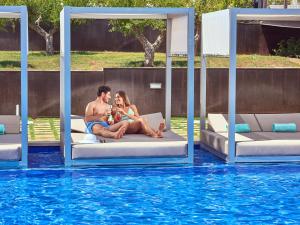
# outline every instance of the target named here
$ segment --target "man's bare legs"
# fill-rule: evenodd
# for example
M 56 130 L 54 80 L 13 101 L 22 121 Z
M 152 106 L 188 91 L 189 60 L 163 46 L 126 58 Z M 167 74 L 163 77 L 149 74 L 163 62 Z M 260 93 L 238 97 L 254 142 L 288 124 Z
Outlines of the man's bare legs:
M 107 128 L 108 130 L 113 132 L 117 131 L 121 128 L 125 128 L 127 131 L 129 124 L 129 122 L 127 121 L 121 121 L 112 125 Z
M 99 124 L 94 125 L 93 128 L 93 132 L 95 135 L 99 135 L 107 138 L 111 138 L 120 139 L 124 134 L 125 133 L 129 123 L 126 121 L 122 121 L 122 122 L 115 124 L 107 128 L 104 127 Z

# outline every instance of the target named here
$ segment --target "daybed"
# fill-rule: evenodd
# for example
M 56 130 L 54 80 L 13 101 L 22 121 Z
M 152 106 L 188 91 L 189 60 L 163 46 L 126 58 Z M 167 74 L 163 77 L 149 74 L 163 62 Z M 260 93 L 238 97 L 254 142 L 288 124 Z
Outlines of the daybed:
M 61 68 L 60 72 L 61 82 L 60 88 L 61 104 L 60 110 L 61 120 L 61 149 L 64 154 L 65 162 L 66 167 L 77 165 L 121 165 L 146 164 L 150 165 L 157 164 L 192 164 L 194 159 L 194 54 L 194 8 L 161 8 L 153 7 L 149 8 L 129 7 L 73 7 L 65 6 L 60 14 Z M 71 48 L 70 44 L 71 36 L 70 24 L 72 19 L 166 19 L 166 58 L 165 81 L 161 89 L 165 94 L 165 114 L 166 126 L 169 130 L 171 125 L 172 79 L 172 56 L 177 55 L 183 55 L 187 57 L 187 80 L 186 84 L 187 88 L 187 141 L 182 142 L 182 138 L 176 137 L 169 140 L 165 137 L 163 142 L 158 140 L 150 139 L 142 142 L 135 140 L 128 142 L 101 143 L 101 149 L 94 151 L 96 154 L 88 155 L 88 159 L 76 159 L 84 157 L 82 154 L 75 154 L 75 149 L 83 148 L 93 148 L 85 144 L 83 147 L 76 143 L 73 134 L 73 141 L 71 135 L 71 101 L 72 97 L 71 90 Z M 151 82 L 157 82 L 154 80 L 148 80 L 144 90 L 158 88 Z M 107 155 L 104 151 L 109 148 L 111 153 L 113 147 L 118 153 Z M 171 143 L 178 147 L 171 148 Z M 161 98 L 157 100 L 164 102 Z M 126 135 L 122 140 L 126 140 Z M 137 147 L 139 144 L 143 148 Z
M 164 138 L 153 138 L 140 134 L 126 134 L 120 139 L 103 138 L 95 135 L 96 141 L 90 141 L 96 143 L 88 143 L 87 137 L 91 136 L 86 134 L 86 127 L 83 118 L 78 116 L 72 116 L 71 123 L 71 127 L 72 131 L 71 135 L 72 141 L 72 159 L 90 159 L 113 158 L 136 158 L 143 157 L 141 158 L 150 157 L 187 157 L 187 141 L 182 137 L 169 130 L 164 132 Z M 148 121 L 150 126 L 157 129 L 163 118 L 161 113 L 155 113 L 141 116 Z M 129 144 L 124 144 L 125 141 Z
M 241 162 L 243 157 L 262 157 L 277 157 L 275 161 L 280 161 L 280 157 L 285 156 L 289 157 L 294 156 L 300 156 L 300 113 L 292 113 L 288 114 L 236 114 L 236 124 L 248 123 L 252 132 L 246 133 L 236 133 L 235 135 L 236 147 L 235 156 L 239 158 Z M 208 114 L 208 130 L 202 130 L 201 137 L 201 142 L 203 146 L 210 150 L 223 159 L 227 159 L 228 154 L 228 132 L 227 134 L 228 116 L 225 114 Z M 297 127 L 297 132 L 272 132 L 272 125 L 275 123 L 295 123 Z M 259 159 L 252 161 L 260 161 Z
M 0 136 L 0 162 L 7 161 L 20 161 L 21 159 L 21 144 L 20 123 L 20 118 L 19 116 L 11 115 L 0 115 L 0 124 L 4 124 L 5 128 L 5 134 L 1 135 Z

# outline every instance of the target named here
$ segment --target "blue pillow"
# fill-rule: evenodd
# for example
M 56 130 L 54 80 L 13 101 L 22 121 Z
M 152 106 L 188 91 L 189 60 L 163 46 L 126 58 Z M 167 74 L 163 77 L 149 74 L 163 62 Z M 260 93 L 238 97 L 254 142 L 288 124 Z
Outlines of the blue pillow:
M 247 133 L 251 132 L 251 128 L 250 128 L 249 124 L 245 123 L 246 124 L 235 124 L 235 132 L 238 133 Z
M 0 135 L 4 135 L 5 133 L 5 125 L 4 124 L 0 124 Z
M 235 124 L 235 132 L 238 133 L 247 133 L 251 132 L 251 128 L 250 128 L 249 124 L 245 123 L 246 124 Z
M 275 132 L 295 132 L 297 131 L 297 127 L 295 123 L 276 123 L 272 124 L 272 131 Z

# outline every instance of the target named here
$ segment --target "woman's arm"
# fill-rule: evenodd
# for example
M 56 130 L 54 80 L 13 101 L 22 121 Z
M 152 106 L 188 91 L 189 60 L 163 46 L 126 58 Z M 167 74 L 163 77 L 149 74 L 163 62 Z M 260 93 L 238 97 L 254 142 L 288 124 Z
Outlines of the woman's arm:
M 137 107 L 134 105 L 130 105 L 130 108 L 133 110 L 134 114 L 135 117 L 138 118 L 140 117 Z
M 131 108 L 134 113 L 134 115 L 128 115 L 127 113 L 127 115 L 130 119 L 137 120 L 140 116 L 136 106 L 134 105 L 130 105 L 129 107 Z
M 137 109 L 135 105 L 130 105 L 129 108 L 133 110 L 134 114 L 135 115 L 129 115 L 128 112 L 125 112 L 124 109 L 120 108 L 118 108 L 118 112 L 121 114 L 126 116 L 130 119 L 135 120 L 139 118 L 139 115 Z

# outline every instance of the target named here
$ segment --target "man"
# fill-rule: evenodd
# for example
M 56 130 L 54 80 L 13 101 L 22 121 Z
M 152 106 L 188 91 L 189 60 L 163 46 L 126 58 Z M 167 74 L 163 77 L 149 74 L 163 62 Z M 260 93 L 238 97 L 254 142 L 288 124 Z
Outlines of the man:
M 88 132 L 105 137 L 110 138 L 120 139 L 124 134 L 128 127 L 129 122 L 124 121 L 114 124 L 113 120 L 108 121 L 109 115 L 111 115 L 111 108 L 108 103 L 111 98 L 111 91 L 110 87 L 106 86 L 99 86 L 97 93 L 97 98 L 86 106 L 85 117 L 85 121 L 87 126 Z

